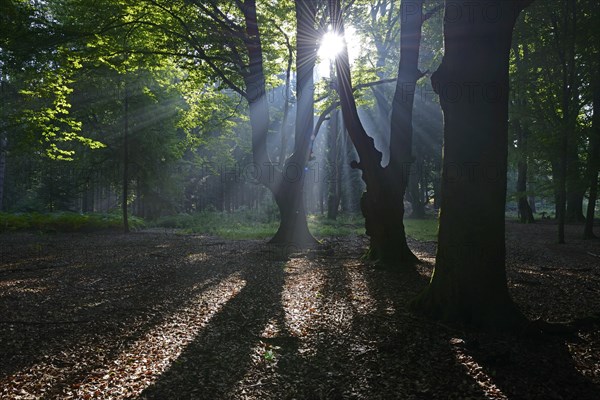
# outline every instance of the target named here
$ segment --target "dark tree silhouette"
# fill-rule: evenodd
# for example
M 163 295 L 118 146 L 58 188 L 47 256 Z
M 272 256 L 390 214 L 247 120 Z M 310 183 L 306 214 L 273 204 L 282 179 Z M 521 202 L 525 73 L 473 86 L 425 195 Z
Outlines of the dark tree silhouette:
M 590 139 L 590 154 L 588 164 L 588 177 L 590 185 L 589 201 L 586 213 L 586 220 L 584 230 L 584 239 L 592 239 L 597 237 L 593 231 L 595 208 L 598 195 L 598 173 L 600 169 L 600 79 L 595 78 L 593 92 L 593 110 L 592 131 Z
M 492 1 L 446 0 L 444 29 L 445 52 L 441 66 L 432 76 L 433 86 L 439 95 L 444 115 L 444 148 L 442 194 L 438 245 L 435 270 L 429 286 L 413 304 L 414 309 L 436 318 L 458 321 L 486 327 L 510 328 L 523 322 L 524 318 L 510 298 L 506 282 L 505 259 L 505 212 L 508 130 L 509 57 L 513 28 L 519 13 L 533 0 L 498 0 Z
M 361 170 L 366 189 L 361 199 L 361 210 L 365 218 L 366 233 L 370 239 L 369 257 L 387 263 L 406 265 L 414 264 L 419 260 L 408 247 L 403 222 L 405 211 L 403 201 L 407 186 L 412 162 L 412 112 L 416 83 L 424 74 L 418 70 L 419 51 L 422 23 L 433 14 L 423 14 L 423 1 L 419 0 L 401 4 L 401 52 L 396 89 L 392 105 L 390 147 L 390 163 L 385 167 L 381 166 L 382 154 L 375 147 L 373 139 L 366 132 L 359 118 L 352 90 L 349 60 L 347 51 L 343 51 L 336 59 L 337 86 L 345 125 L 360 158 L 360 162 L 353 162 L 353 167 Z M 339 0 L 329 1 L 331 19 L 334 30 L 343 35 L 344 29 Z

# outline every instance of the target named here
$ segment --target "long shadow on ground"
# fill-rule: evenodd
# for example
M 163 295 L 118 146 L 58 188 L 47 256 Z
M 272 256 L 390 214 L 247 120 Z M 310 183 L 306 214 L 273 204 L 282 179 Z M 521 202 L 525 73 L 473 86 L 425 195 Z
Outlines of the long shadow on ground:
M 241 264 L 224 262 L 236 248 L 219 249 L 223 243 L 219 241 L 169 235 L 140 234 L 124 235 L 43 236 L 20 234 L 10 237 L 4 234 L 0 270 L 0 351 L 2 358 L 0 377 L 8 382 L 5 388 L 25 379 L 33 380 L 24 391 L 34 396 L 62 397 L 67 395 L 113 360 L 117 360 L 120 354 L 200 293 L 204 292 L 239 270 Z
M 441 324 L 410 315 L 406 304 L 426 286 L 433 266 L 424 264 L 415 270 L 399 271 L 380 269 L 360 259 L 364 241 L 359 238 L 331 240 L 316 249 L 294 254 L 285 259 L 261 242 L 222 242 L 214 239 L 152 235 L 126 237 L 53 238 L 32 242 L 44 246 L 25 257 L 16 257 L 18 250 L 3 248 L 0 269 L 0 306 L 5 320 L 0 322 L 0 350 L 3 355 L 0 384 L 13 387 L 22 379 L 30 395 L 49 398 L 96 397 L 159 399 L 338 399 L 342 398 L 385 399 L 598 399 L 597 373 L 586 377 L 574 367 L 572 346 L 586 346 L 581 335 L 598 335 L 597 331 L 584 331 L 577 337 L 493 335 Z M 420 254 L 431 256 L 432 249 L 425 245 Z M 39 381 L 48 386 L 43 390 L 36 388 Z
M 245 283 L 243 289 L 224 305 L 206 328 L 187 347 L 176 362 L 163 374 L 157 382 L 142 393 L 141 398 L 192 398 L 207 399 L 232 398 L 237 390 L 245 392 L 240 385 L 253 362 L 260 362 L 269 357 L 268 349 L 261 342 L 261 335 L 267 325 L 284 326 L 284 311 L 281 305 L 281 296 L 285 273 L 282 261 L 274 260 L 271 254 L 263 249 L 254 249 L 252 253 L 244 255 L 248 263 L 240 273 L 240 277 Z M 295 350 L 294 344 L 296 340 L 288 334 L 281 334 L 278 343 L 286 346 L 286 350 L 293 354 Z

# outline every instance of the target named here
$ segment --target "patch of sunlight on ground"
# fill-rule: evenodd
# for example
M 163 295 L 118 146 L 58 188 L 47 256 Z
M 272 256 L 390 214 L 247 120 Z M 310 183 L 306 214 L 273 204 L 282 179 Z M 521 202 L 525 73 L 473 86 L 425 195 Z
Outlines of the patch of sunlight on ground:
M 196 253 L 188 254 L 186 258 L 188 262 L 192 263 L 199 262 L 207 261 L 208 260 L 208 256 L 207 253 L 203 252 L 201 253 Z
M 362 272 L 356 268 L 348 268 L 349 287 L 351 292 L 351 300 L 356 313 L 360 315 L 367 315 L 375 308 L 376 302 L 370 293 L 369 289 Z
M 176 360 L 185 348 L 211 320 L 227 302 L 237 295 L 246 283 L 238 274 L 234 274 L 206 290 L 196 296 L 183 307 L 167 317 L 130 345 L 122 349 L 116 356 L 111 358 L 110 349 L 100 349 L 107 354 L 97 354 L 98 362 L 78 356 L 78 348 L 63 351 L 65 358 L 74 357 L 76 361 L 65 379 L 58 378 L 64 376 L 64 367 L 54 362 L 61 357 L 46 357 L 47 360 L 14 374 L 9 378 L 16 388 L 5 387 L 0 394 L 10 396 L 7 398 L 38 398 L 59 390 L 61 398 L 74 398 L 78 399 L 99 398 L 100 394 L 103 398 L 120 399 L 136 397 L 145 389 L 157 380 Z M 85 376 L 80 382 L 68 382 L 74 375 Z M 23 381 L 32 382 L 24 387 L 20 386 Z M 92 371 L 83 368 L 95 365 Z M 107 340 L 119 340 L 115 336 Z M 93 348 L 93 353 L 99 351 Z
M 306 343 L 302 339 L 308 335 L 313 326 L 313 321 L 320 311 L 323 301 L 322 291 L 325 280 L 322 271 L 315 269 L 311 266 L 311 262 L 305 259 L 297 258 L 289 261 L 286 265 L 286 272 L 285 281 L 282 294 L 282 302 L 285 312 L 285 321 L 286 329 L 294 336 L 298 337 L 300 341 L 299 351 L 301 355 L 309 355 L 305 354 L 315 349 Z
M 475 381 L 481 388 L 484 393 L 486 398 L 497 400 L 508 400 L 508 397 L 494 384 L 493 380 L 484 370 L 479 363 L 462 348 L 460 344 L 464 343 L 462 339 L 456 338 L 451 338 L 450 342 L 456 360 L 465 370 L 467 375 Z

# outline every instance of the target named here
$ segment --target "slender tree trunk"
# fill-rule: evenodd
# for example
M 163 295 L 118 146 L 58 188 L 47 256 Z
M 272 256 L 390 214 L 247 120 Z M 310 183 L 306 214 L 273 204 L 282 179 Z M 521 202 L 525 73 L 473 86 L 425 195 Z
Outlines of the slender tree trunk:
M 536 199 L 535 195 L 529 195 L 528 198 L 528 203 L 533 214 L 537 213 L 536 206 Z M 532 186 L 531 182 L 529 182 L 529 190 L 531 191 L 535 190 Z
M 340 204 L 341 183 L 340 164 L 340 145 L 339 141 L 340 137 L 340 128 L 338 118 L 338 111 L 336 110 L 332 112 L 329 124 L 329 134 L 327 140 L 328 187 L 327 214 L 327 219 L 336 220 Z
M 519 219 L 521 223 L 533 223 L 535 219 L 533 215 L 534 211 L 529 202 L 527 194 L 528 162 L 528 130 L 523 121 L 517 116 L 514 121 L 514 127 L 516 132 L 517 142 L 517 180 L 516 187 Z M 526 42 L 523 47 L 523 55 L 521 55 L 521 49 L 519 45 L 522 40 L 521 38 L 516 38 L 513 42 L 513 54 L 515 58 L 516 68 L 517 75 L 521 76 L 514 89 L 517 94 L 517 101 L 514 103 L 517 108 L 518 114 L 526 114 L 525 102 L 519 101 L 518 97 L 527 95 L 520 86 L 521 79 L 527 81 L 529 78 L 529 70 L 523 65 L 523 59 L 529 58 L 529 51 Z
M 585 192 L 578 183 L 577 188 L 571 188 L 571 190 L 568 190 L 567 196 L 566 207 L 566 213 L 565 217 L 567 222 L 575 222 L 580 223 L 585 221 L 585 217 L 583 213 L 583 201 L 585 196 Z M 580 180 L 580 177 L 577 177 L 577 180 Z
M 569 144 L 569 134 L 567 129 L 564 126 L 561 133 L 560 143 L 561 147 L 559 151 L 558 172 L 557 190 L 556 199 L 556 215 L 558 222 L 558 244 L 565 244 L 565 224 L 566 220 L 567 180 L 568 173 L 567 152 L 567 147 Z M 568 104 L 565 109 L 568 110 Z
M 425 217 L 425 204 L 423 195 L 425 182 L 423 174 L 423 161 L 417 154 L 416 167 L 416 171 L 410 174 L 409 181 L 409 198 L 412 208 L 410 218 L 421 219 Z
M 6 162 L 6 158 L 7 138 L 0 136 L 0 211 L 4 210 L 3 209 L 3 196 L 5 181 Z M 0 135 L 2 134 L 0 131 Z
M 576 76 L 575 65 L 576 5 L 575 0 L 566 0 L 563 12 L 563 18 L 564 30 L 562 34 L 564 38 L 568 38 L 570 40 L 563 39 L 563 47 L 560 51 L 560 57 L 562 61 L 563 78 L 562 79 L 562 120 L 560 144 L 558 192 L 558 203 L 557 207 L 558 227 L 558 243 L 565 244 L 565 223 L 567 219 L 568 181 L 569 176 L 575 173 L 572 169 L 572 162 L 570 162 L 569 151 L 573 135 L 576 121 L 576 112 L 573 108 L 573 104 L 575 100 L 575 82 Z M 571 163 L 571 171 L 568 169 Z
M 484 327 L 513 328 L 525 320 L 510 298 L 507 287 L 505 265 L 505 217 L 508 129 L 509 53 L 513 29 L 518 13 L 529 1 L 483 0 L 446 0 L 446 17 L 444 25 L 445 53 L 441 65 L 431 78 L 434 88 L 439 95 L 444 115 L 444 151 L 442 181 L 442 198 L 436 266 L 429 286 L 413 303 L 413 308 L 434 318 L 462 322 Z M 498 18 L 494 22 L 480 13 L 468 13 L 469 9 L 482 10 L 484 5 L 498 10 Z
M 596 238 L 593 229 L 596 203 L 598 196 L 598 175 L 600 168 L 600 79 L 596 79 L 594 83 L 593 102 L 593 109 L 592 130 L 590 136 L 590 155 L 588 163 L 588 178 L 590 186 L 590 190 L 584 230 L 584 239 L 589 239 Z
M 518 207 L 520 222 L 523 223 L 533 223 L 534 219 L 533 212 L 529 204 L 527 196 L 527 176 L 528 172 L 527 157 L 527 132 L 518 120 L 515 122 L 517 133 L 518 170 L 516 190 L 518 195 Z
M 293 61 L 293 50 L 289 41 L 289 39 L 286 34 L 287 45 L 288 47 L 288 60 L 286 72 L 286 76 L 284 90 L 284 106 L 282 123 L 281 128 L 281 145 L 279 159 L 279 165 L 283 165 L 285 161 L 288 144 L 288 136 L 287 127 L 289 110 L 290 96 L 290 88 L 291 72 Z
M 127 82 L 125 82 L 124 116 L 123 148 L 123 165 L 122 188 L 122 206 L 123 228 L 125 233 L 129 232 L 128 204 L 129 180 L 129 151 L 128 147 L 129 145 L 128 141 L 129 127 L 129 94 L 127 86 Z
M 569 146 L 567 154 L 567 170 L 568 172 L 566 186 L 566 208 L 565 221 L 571 223 L 580 223 L 585 221 L 583 210 L 583 201 L 587 187 L 586 177 L 581 175 L 581 164 L 575 140 L 575 128 L 577 124 L 576 117 L 579 111 L 574 111 L 568 122 L 568 137 L 574 139 L 569 141 Z

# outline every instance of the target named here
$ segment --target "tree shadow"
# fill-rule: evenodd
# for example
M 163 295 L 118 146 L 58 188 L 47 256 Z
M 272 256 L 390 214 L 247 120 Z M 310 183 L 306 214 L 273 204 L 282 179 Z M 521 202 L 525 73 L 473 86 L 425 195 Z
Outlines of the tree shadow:
M 114 359 L 129 346 L 137 341 L 196 296 L 214 286 L 227 277 L 239 271 L 240 265 L 221 262 L 223 255 L 218 241 L 193 237 L 182 238 L 173 236 L 141 234 L 121 235 L 94 235 L 37 237 L 30 235 L 18 235 L 7 240 L 23 241 L 2 250 L 5 254 L 0 272 L 2 322 L 0 320 L 0 352 L 3 356 L 0 378 L 16 374 L 29 374 L 28 369 L 32 368 L 43 373 L 44 369 L 58 374 L 45 389 L 47 394 L 58 393 L 73 384 L 78 384 L 94 371 Z M 15 254 L 20 254 L 20 261 L 15 263 Z M 203 255 L 195 261 L 193 255 Z M 29 378 L 36 379 L 33 372 Z
M 569 348 L 577 339 L 566 340 L 560 337 L 543 334 L 534 336 L 514 335 L 500 335 L 471 333 L 464 336 L 466 341 L 457 341 L 452 346 L 455 353 L 463 357 L 465 370 L 470 377 L 474 378 L 482 374 L 488 377 L 503 394 L 510 398 L 535 399 L 575 399 L 591 400 L 600 398 L 600 386 L 576 368 Z
M 317 254 L 305 269 L 294 273 L 319 274 L 322 282 L 317 293 L 321 301 L 316 303 L 314 312 L 322 317 L 314 320 L 296 348 L 286 347 L 280 351 L 287 354 L 285 363 L 279 363 L 275 371 L 264 370 L 269 386 L 250 393 L 252 398 L 290 399 L 295 398 L 320 399 L 363 398 L 376 399 L 399 398 L 425 399 L 440 398 L 485 398 L 477 382 L 465 379 L 464 369 L 456 360 L 449 343 L 452 337 L 450 333 L 442 331 L 433 323 L 415 318 L 408 313 L 406 304 L 428 281 L 415 271 L 394 272 L 377 269 L 371 264 L 356 260 L 353 249 L 337 249 L 321 258 Z
M 75 300 L 83 309 L 70 308 L 58 317 L 87 318 L 95 316 L 102 320 L 88 326 L 99 330 L 91 333 L 80 328 L 37 326 L 31 339 L 18 337 L 25 332 L 0 330 L 0 350 L 11 352 L 10 341 L 19 341 L 21 347 L 33 346 L 34 357 L 28 357 L 19 369 L 44 361 L 65 372 L 45 396 L 61 396 L 67 388 L 87 382 L 96 383 L 104 378 L 93 375 L 129 350 L 132 343 L 141 341 L 185 308 L 205 319 L 190 333 L 185 325 L 176 332 L 189 338 L 144 391 L 131 393 L 145 399 L 182 398 L 218 398 L 326 399 L 353 398 L 460 399 L 464 398 L 585 399 L 600 398 L 599 386 L 576 370 L 569 347 L 578 345 L 577 340 L 547 336 L 532 337 L 484 333 L 423 319 L 408 312 L 408 304 L 427 284 L 431 264 L 408 270 L 381 269 L 360 259 L 361 246 L 349 239 L 295 254 L 281 254 L 260 242 L 224 243 L 213 240 L 148 236 L 140 243 L 129 242 L 128 267 L 114 270 L 109 258 L 94 274 L 84 274 L 85 266 L 55 266 L 44 270 L 51 275 L 38 277 L 46 285 L 59 278 L 67 283 L 47 290 L 55 303 L 66 304 Z M 210 292 L 232 277 L 246 283 L 235 292 L 225 293 L 218 308 L 189 300 Z M 93 257 L 108 257 L 110 251 L 120 252 L 115 239 L 88 249 Z M 85 285 L 96 291 L 62 293 L 70 284 Z M 72 359 L 61 359 L 60 351 L 72 352 L 77 348 L 83 352 Z M 84 268 L 79 273 L 61 273 L 60 268 Z M 9 279 L 23 278 L 34 271 L 21 272 Z M 7 307 L 10 301 L 0 297 L 0 307 Z M 201 309 L 215 308 L 211 315 L 201 313 Z M 34 337 L 46 342 L 35 348 Z M 82 366 L 69 365 L 73 360 L 87 363 Z M 77 258 L 71 254 L 62 258 L 70 262 Z M 0 284 L 8 280 L 0 269 Z M 136 377 L 124 377 L 125 386 Z M 27 292 L 20 298 L 32 302 Z M 114 388 L 104 387 L 106 397 Z M 167 347 L 178 344 L 175 336 Z M 13 365 L 2 370 L 10 375 Z M 54 253 L 62 251 L 57 241 Z M 142 359 L 145 354 L 131 354 Z
M 252 265 L 246 266 L 240 271 L 240 278 L 246 283 L 240 292 L 225 304 L 209 323 L 185 349 L 176 361 L 159 378 L 154 384 L 146 388 L 139 397 L 143 399 L 184 398 L 230 398 L 236 391 L 244 392 L 242 382 L 246 380 L 253 381 L 252 386 L 267 385 L 254 376 L 245 377 L 253 362 L 262 363 L 266 369 L 275 356 L 272 349 L 288 354 L 295 354 L 297 340 L 284 330 L 284 311 L 281 305 L 281 297 L 284 280 L 284 257 L 277 255 L 268 247 L 258 246 L 249 253 L 243 255 Z M 275 325 L 280 333 L 274 337 L 266 337 L 262 334 L 269 325 Z

